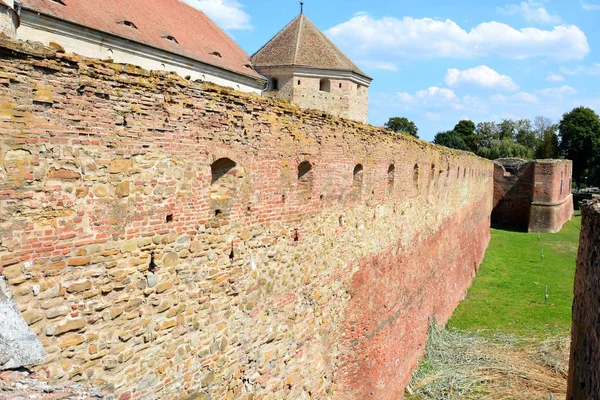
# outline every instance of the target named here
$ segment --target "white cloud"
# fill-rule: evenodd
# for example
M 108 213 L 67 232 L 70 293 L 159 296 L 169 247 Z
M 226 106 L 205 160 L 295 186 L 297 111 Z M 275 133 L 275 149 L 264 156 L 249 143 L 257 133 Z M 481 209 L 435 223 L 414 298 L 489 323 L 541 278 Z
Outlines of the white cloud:
M 493 69 L 485 65 L 483 65 L 473 68 L 464 70 L 452 69 L 448 69 L 445 78 L 445 83 L 449 86 L 471 85 L 491 89 L 498 89 L 510 91 L 518 90 L 519 88 L 511 78 L 505 75 L 501 75 Z
M 539 99 L 534 95 L 527 92 L 520 92 L 513 95 L 508 96 L 499 94 L 493 96 L 489 98 L 492 103 L 499 104 L 535 103 L 539 103 Z
M 591 11 L 600 10 L 600 4 L 595 4 L 589 3 L 585 1 L 582 1 L 581 4 L 583 9 L 587 11 Z
M 417 92 L 416 96 L 422 99 L 428 100 L 439 101 L 439 100 L 444 101 L 452 101 L 457 99 L 457 97 L 453 90 L 445 88 L 435 87 L 437 86 L 433 86 L 425 90 L 422 90 Z
M 561 19 L 559 16 L 550 14 L 543 6 L 541 2 L 534 0 L 527 0 L 529 1 L 524 1 L 518 4 L 508 4 L 503 7 L 498 7 L 497 10 L 501 13 L 508 15 L 516 15 L 520 16 L 529 22 L 536 23 L 550 23 L 548 24 L 560 23 Z
M 222 28 L 224 29 L 237 30 L 244 30 L 252 28 L 250 21 L 250 15 L 242 10 L 242 5 L 236 0 L 182 0 L 186 3 L 193 7 L 202 11 Z
M 554 82 L 561 82 L 565 81 L 565 78 L 561 75 L 553 73 L 549 73 L 546 78 L 547 81 Z
M 428 110 L 432 112 L 440 110 L 444 110 L 445 111 L 449 109 L 456 110 L 464 109 L 464 104 L 463 99 L 459 98 L 452 89 L 433 86 L 426 89 L 417 91 L 414 95 L 406 92 L 400 92 L 396 93 L 392 100 L 393 105 L 394 104 L 400 105 L 402 109 L 409 110 L 415 110 L 419 109 Z M 468 99 L 472 102 L 473 97 Z
M 539 94 L 545 96 L 556 98 L 563 98 L 569 95 L 577 94 L 578 93 L 576 89 L 572 87 L 567 85 L 563 85 L 563 86 L 555 88 L 550 88 L 540 89 L 535 92 Z
M 418 19 L 407 17 L 400 19 L 392 17 L 374 18 L 367 14 L 361 13 L 342 23 L 329 29 L 326 33 L 353 58 L 369 59 L 373 62 L 397 63 L 407 58 L 420 59 L 429 59 L 438 57 L 455 58 L 467 58 L 489 56 L 500 56 L 515 59 L 523 59 L 533 57 L 546 57 L 559 60 L 582 59 L 590 50 L 586 35 L 575 25 L 561 25 L 548 30 L 529 27 L 518 30 L 508 25 L 497 22 L 482 23 L 467 31 L 451 20 L 437 20 L 429 18 Z
M 561 72 L 568 75 L 579 75 L 596 76 L 600 76 L 600 62 L 590 66 L 579 66 L 571 68 L 563 67 L 560 68 Z
M 406 92 L 398 92 L 396 95 L 396 99 L 403 103 L 410 103 L 414 102 L 414 97 L 410 94 Z

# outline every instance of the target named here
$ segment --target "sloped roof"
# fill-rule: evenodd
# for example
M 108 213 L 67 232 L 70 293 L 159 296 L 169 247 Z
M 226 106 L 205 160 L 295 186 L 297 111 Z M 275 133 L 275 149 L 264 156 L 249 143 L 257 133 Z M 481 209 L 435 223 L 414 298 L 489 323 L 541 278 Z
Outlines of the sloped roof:
M 58 2 L 51 0 L 20 0 L 25 8 L 94 29 L 119 36 L 208 64 L 238 73 L 255 79 L 264 80 L 261 76 L 249 66 L 251 57 L 202 12 L 178 0 L 62 0 Z M 123 21 L 130 21 L 135 27 L 123 24 Z M 177 42 L 166 39 L 167 35 L 175 38 Z M 211 53 L 219 53 L 221 57 Z
M 253 64 L 257 67 L 292 66 L 301 66 L 333 70 L 350 71 L 371 79 L 363 72 L 316 27 L 304 14 L 300 14 L 251 57 Z

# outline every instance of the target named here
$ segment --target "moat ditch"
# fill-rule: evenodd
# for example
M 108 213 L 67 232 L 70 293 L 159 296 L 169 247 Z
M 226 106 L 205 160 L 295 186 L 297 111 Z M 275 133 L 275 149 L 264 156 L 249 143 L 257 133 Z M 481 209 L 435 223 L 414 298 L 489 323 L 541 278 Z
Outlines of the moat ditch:
M 483 399 L 487 400 L 512 399 L 544 400 L 565 398 L 568 372 L 573 282 L 581 222 L 580 216 L 576 216 L 557 234 L 524 233 L 492 230 L 492 239 L 479 273 L 465 299 L 459 306 L 443 332 L 431 329 L 424 359 L 414 373 L 406 394 L 406 399 L 417 400 Z

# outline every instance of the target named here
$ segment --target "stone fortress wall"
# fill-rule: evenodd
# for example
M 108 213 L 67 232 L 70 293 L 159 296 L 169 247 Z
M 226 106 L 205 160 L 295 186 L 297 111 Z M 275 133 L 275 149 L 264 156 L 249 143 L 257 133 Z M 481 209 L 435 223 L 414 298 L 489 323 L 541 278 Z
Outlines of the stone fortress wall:
M 0 269 L 27 323 L 40 339 L 49 357 L 37 370 L 51 382 L 90 380 L 112 388 L 123 398 L 199 398 L 280 399 L 285 398 L 398 399 L 423 351 L 429 322 L 445 323 L 471 283 L 489 241 L 493 167 L 489 161 L 372 127 L 208 84 L 195 83 L 173 75 L 94 60 L 4 39 L 0 40 Z
M 499 159 L 494 162 L 494 206 L 492 214 L 492 226 L 514 228 L 531 232 L 550 232 L 554 233 L 560 231 L 565 222 L 571 219 L 573 212 L 573 198 L 571 191 L 572 162 L 568 160 L 537 160 L 529 162 L 518 159 Z
M 600 337 L 600 315 L 598 311 L 600 307 L 600 201 L 585 201 L 581 204 L 582 220 L 580 243 L 575 280 L 573 310 L 573 321 L 571 333 L 571 353 L 569 369 L 567 400 L 580 400 L 597 398 L 600 388 Z

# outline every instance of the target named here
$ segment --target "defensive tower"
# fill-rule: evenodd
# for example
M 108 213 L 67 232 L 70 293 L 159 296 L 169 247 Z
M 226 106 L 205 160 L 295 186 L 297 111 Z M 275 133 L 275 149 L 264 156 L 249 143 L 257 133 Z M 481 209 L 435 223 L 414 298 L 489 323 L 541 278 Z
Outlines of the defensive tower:
M 362 71 L 340 50 L 301 12 L 301 13 L 252 56 L 253 65 L 262 74 L 269 78 L 269 88 L 263 94 L 268 97 L 289 99 L 303 108 L 322 110 L 333 115 L 365 123 L 368 119 L 368 88 L 372 79 Z
M 16 31 L 20 24 L 19 13 L 18 11 L 20 7 L 19 3 L 17 3 L 13 0 L 0 0 L 0 32 L 11 38 L 16 38 Z

